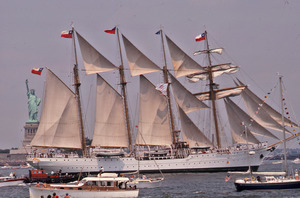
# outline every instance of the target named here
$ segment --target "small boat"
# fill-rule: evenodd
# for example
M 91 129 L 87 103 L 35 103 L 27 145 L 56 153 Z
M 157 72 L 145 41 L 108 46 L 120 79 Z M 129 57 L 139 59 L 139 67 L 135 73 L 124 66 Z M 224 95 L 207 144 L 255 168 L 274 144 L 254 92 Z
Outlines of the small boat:
M 260 178 L 259 176 L 257 177 L 251 176 L 253 177 L 249 178 L 245 177 L 244 179 L 239 179 L 234 182 L 235 186 L 237 190 L 237 191 L 248 190 L 260 190 L 279 189 L 277 190 L 284 189 L 291 189 L 300 188 L 300 180 L 295 178 L 289 178 L 281 176 L 277 177 L 273 176 L 267 176 Z
M 300 164 L 300 159 L 298 158 L 296 158 L 296 159 L 292 161 L 292 162 L 296 164 Z
M 284 158 L 283 160 L 285 167 L 283 172 L 252 172 L 249 165 L 250 178 L 246 177 L 243 179 L 237 179 L 234 183 L 237 191 L 248 190 L 264 190 L 275 189 L 279 190 L 284 189 L 300 189 L 300 184 L 299 173 L 297 169 L 295 171 L 292 177 L 288 175 L 287 161 L 286 146 L 286 142 L 290 137 L 286 138 L 285 136 L 286 130 L 285 131 L 283 112 L 284 114 L 283 107 L 283 102 L 284 100 L 282 90 L 282 76 L 279 76 L 280 91 L 281 95 L 282 118 L 283 140 L 279 142 L 283 142 Z M 260 174 L 256 177 L 252 175 L 258 174 Z M 260 177 L 259 175 L 268 175 L 266 176 Z M 246 135 L 247 135 L 247 131 L 245 130 L 246 131 Z M 295 137 L 296 136 L 291 136 L 291 137 Z
M 133 186 L 135 186 L 140 189 L 143 188 L 156 188 L 161 186 L 161 182 L 162 180 L 163 182 L 164 178 L 151 178 L 144 175 L 143 176 L 138 178 L 134 179 L 133 180 L 132 177 L 130 182 L 128 182 L 128 185 L 132 187 Z
M 49 174 L 44 170 L 29 170 L 29 176 L 25 178 L 24 183 L 32 183 L 36 182 L 49 183 L 66 183 L 78 180 L 78 174 L 63 174 L 59 173 L 55 174 Z
M 125 177 L 120 177 L 115 173 L 103 173 L 95 177 L 84 177 L 81 181 L 77 182 L 72 182 L 64 184 L 47 184 L 45 183 L 41 185 L 39 184 L 30 186 L 29 189 L 30 198 L 39 198 L 42 196 L 47 197 L 47 195 L 51 195 L 54 193 L 60 197 L 64 197 L 67 193 L 73 198 L 91 198 L 98 197 L 96 198 L 109 197 L 138 197 L 139 190 L 135 188 L 130 188 L 127 183 L 129 182 L 129 178 Z
M 12 186 L 16 186 L 22 184 L 23 184 L 23 182 L 25 178 L 26 177 L 21 176 L 23 177 L 17 178 L 15 175 L 15 173 L 11 173 L 10 176 L 4 176 L 0 177 L 0 187 Z

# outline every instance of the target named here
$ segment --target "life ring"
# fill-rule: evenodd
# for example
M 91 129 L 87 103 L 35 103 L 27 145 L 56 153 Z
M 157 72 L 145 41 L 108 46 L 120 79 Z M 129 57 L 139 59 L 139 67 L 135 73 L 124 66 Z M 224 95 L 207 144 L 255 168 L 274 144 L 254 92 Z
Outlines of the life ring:
M 255 177 L 253 175 L 251 178 L 252 181 L 255 181 Z
M 248 179 L 248 177 L 246 177 L 245 176 L 244 181 L 247 181 Z

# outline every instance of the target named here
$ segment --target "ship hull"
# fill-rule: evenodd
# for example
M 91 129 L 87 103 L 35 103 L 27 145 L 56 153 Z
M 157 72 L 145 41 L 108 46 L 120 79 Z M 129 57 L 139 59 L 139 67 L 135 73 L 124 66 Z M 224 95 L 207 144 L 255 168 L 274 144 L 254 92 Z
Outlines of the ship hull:
M 70 194 L 72 198 L 95 198 L 95 197 L 100 198 L 104 198 L 111 197 L 109 198 L 117 197 L 115 198 L 126 197 L 138 197 L 139 190 L 129 190 L 131 191 L 126 190 L 120 191 L 122 190 L 114 191 L 95 191 L 89 190 L 91 191 L 83 190 L 66 190 L 56 189 L 42 188 L 30 187 L 29 190 L 30 198 L 34 198 L 47 197 L 47 195 L 51 195 L 55 192 L 59 197 L 63 197 L 67 194 L 66 193 Z
M 100 158 L 95 157 L 93 158 L 34 158 L 27 157 L 27 162 L 36 169 L 43 169 L 47 172 L 55 171 L 55 172 L 60 170 L 65 173 L 70 173 L 87 172 L 91 173 L 95 172 L 99 172 L 101 166 L 103 166 L 105 172 L 115 172 L 119 173 L 126 172 L 132 172 L 138 170 L 142 173 L 158 173 L 159 170 L 165 173 L 180 172 L 215 172 L 238 171 L 247 171 L 249 166 L 248 161 L 248 151 L 234 151 L 229 153 L 216 153 L 218 152 L 199 154 L 192 154 L 184 158 L 163 159 L 162 157 L 150 160 L 141 160 L 139 161 L 133 157 L 122 157 Z M 254 155 L 249 155 L 252 169 L 257 170 L 266 155 L 270 152 L 265 149 L 257 149 Z
M 269 182 L 259 182 L 247 183 L 235 182 L 235 186 L 237 190 L 237 191 L 250 190 L 263 190 L 278 189 L 276 190 L 285 189 L 291 189 L 300 188 L 300 181 L 292 180 L 291 181 L 287 181 Z

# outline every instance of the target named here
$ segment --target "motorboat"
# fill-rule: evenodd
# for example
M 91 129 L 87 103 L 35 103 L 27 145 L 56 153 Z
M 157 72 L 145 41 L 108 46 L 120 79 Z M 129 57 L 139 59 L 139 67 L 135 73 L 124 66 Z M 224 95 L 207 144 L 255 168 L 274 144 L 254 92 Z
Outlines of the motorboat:
M 138 197 L 139 190 L 135 187 L 130 188 L 128 184 L 130 178 L 126 177 L 120 177 L 115 173 L 103 173 L 96 176 L 86 177 L 79 181 L 72 182 L 63 184 L 55 184 L 37 183 L 36 185 L 32 184 L 29 189 L 30 198 L 39 198 L 43 196 L 46 197 L 49 195 L 53 195 L 54 192 L 58 197 L 63 197 L 67 194 L 73 198 L 80 198 L 84 197 L 87 198 L 91 198 L 98 197 L 96 198 L 109 197 Z
M 23 182 L 25 178 L 24 176 L 17 178 L 19 177 L 16 177 L 14 172 L 12 173 L 8 176 L 1 176 L 0 179 L 0 187 L 12 186 L 16 186 L 18 185 L 23 184 Z

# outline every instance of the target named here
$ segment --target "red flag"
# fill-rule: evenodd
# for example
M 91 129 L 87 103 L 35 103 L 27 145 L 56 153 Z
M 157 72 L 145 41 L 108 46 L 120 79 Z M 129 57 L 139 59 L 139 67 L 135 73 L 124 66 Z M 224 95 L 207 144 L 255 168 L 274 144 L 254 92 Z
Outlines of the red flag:
M 198 42 L 196 41 L 201 41 L 206 39 L 206 37 L 205 33 L 203 33 L 195 37 L 195 41 Z
M 114 29 L 108 30 L 103 31 L 110 34 L 115 34 L 116 27 L 112 28 Z
M 61 37 L 66 38 L 72 38 L 73 32 L 73 30 L 68 30 L 70 31 L 66 30 L 61 32 Z
M 41 75 L 43 68 L 33 68 L 31 72 L 31 73 L 39 75 Z

